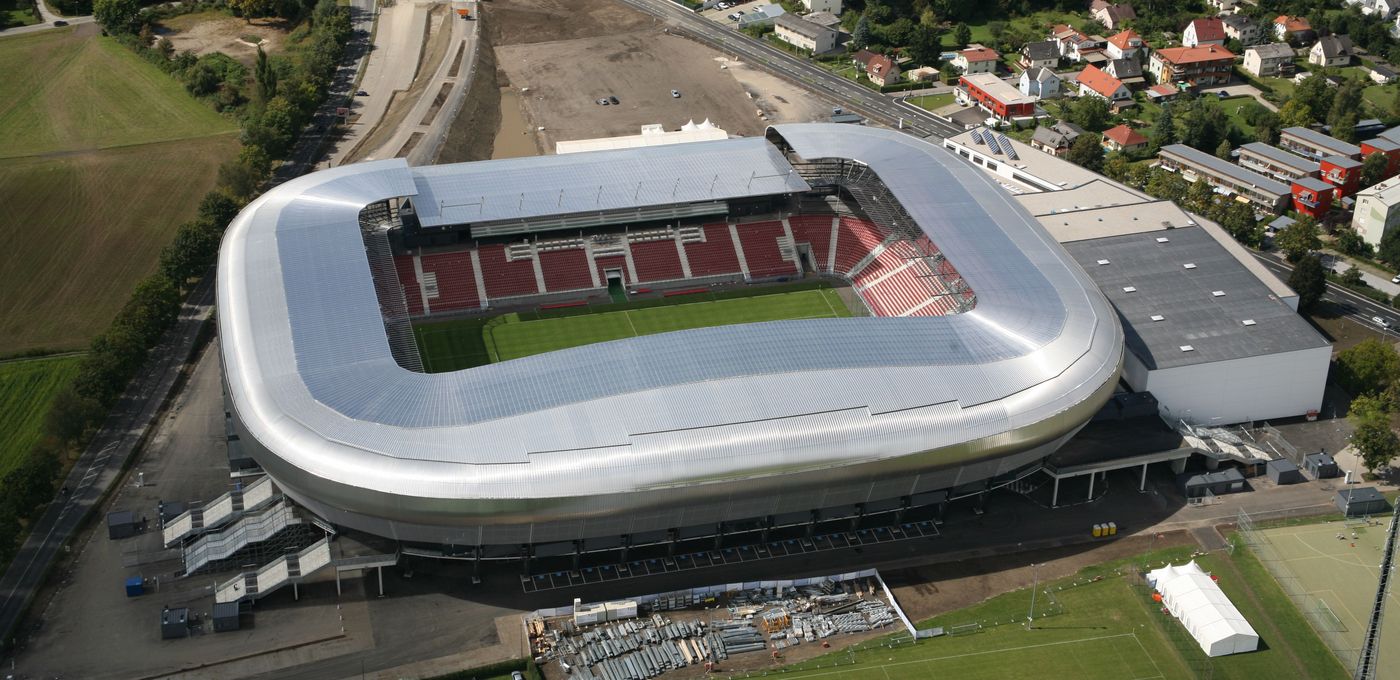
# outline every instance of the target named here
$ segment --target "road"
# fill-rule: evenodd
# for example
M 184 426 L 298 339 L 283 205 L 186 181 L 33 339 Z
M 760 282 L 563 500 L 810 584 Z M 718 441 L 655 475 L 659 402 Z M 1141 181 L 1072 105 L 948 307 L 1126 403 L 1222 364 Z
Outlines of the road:
M 33 526 L 16 556 L 0 578 L 0 633 L 7 644 L 19 636 L 14 629 L 52 565 L 79 526 L 102 500 L 111 486 L 121 477 L 127 460 L 143 441 L 149 425 L 162 409 L 194 348 L 200 330 L 213 313 L 214 287 L 211 275 L 188 298 L 176 324 L 150 352 L 146 363 L 107 418 L 102 428 L 81 455 L 63 483 L 70 493 L 58 495 Z
M 1329 282 L 1323 299 L 1337 304 L 1348 318 L 1369 327 L 1378 327 L 1371 319 L 1376 316 L 1393 321 L 1397 318 L 1397 311 L 1390 306 L 1381 304 L 1341 286 Z M 1293 269 L 1290 265 L 1271 255 L 1251 251 L 1254 256 L 1267 268 L 1274 273 L 1282 280 L 1286 282 Z M 1400 340 L 1400 335 L 1395 339 Z
M 30 33 L 56 28 L 52 22 L 61 20 L 70 25 L 76 25 L 90 23 L 96 21 L 92 15 L 82 16 L 64 16 L 52 11 L 43 0 L 38 0 L 37 4 L 41 17 L 40 23 L 32 25 L 0 30 L 0 37 Z
M 668 0 L 621 0 L 625 4 L 667 23 L 670 31 L 695 39 L 714 48 L 736 56 L 742 61 L 814 91 L 842 104 L 847 109 L 889 126 L 902 128 L 923 137 L 933 136 L 946 137 L 961 133 L 962 129 L 920 108 L 904 103 L 830 72 L 804 59 L 706 19 Z

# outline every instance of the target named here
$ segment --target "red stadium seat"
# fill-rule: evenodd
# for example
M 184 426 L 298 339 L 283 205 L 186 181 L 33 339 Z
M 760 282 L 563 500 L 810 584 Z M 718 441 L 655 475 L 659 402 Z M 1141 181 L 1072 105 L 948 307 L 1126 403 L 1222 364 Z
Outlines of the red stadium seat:
M 787 235 L 781 222 L 757 222 L 737 225 L 736 229 L 743 249 L 750 278 L 761 278 L 796 274 L 797 270 L 793 262 L 784 258 L 779 248 L 778 239 Z
M 691 271 L 692 277 L 702 277 L 741 273 L 738 257 L 727 224 L 713 224 L 702 227 L 707 241 L 686 244 L 685 248 Z
M 480 308 L 480 303 L 470 251 L 425 254 L 420 257 L 420 264 L 425 275 L 429 273 L 435 275 L 438 293 L 437 297 L 428 299 L 426 307 L 432 312 Z

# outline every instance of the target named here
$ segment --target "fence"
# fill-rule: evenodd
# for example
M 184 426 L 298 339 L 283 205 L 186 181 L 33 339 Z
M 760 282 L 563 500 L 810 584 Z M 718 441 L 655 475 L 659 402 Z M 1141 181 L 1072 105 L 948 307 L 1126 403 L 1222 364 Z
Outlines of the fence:
M 1266 535 L 1258 529 L 1249 514 L 1242 509 L 1237 516 L 1237 539 L 1243 542 L 1274 577 L 1281 588 L 1295 605 L 1328 648 L 1333 652 L 1346 668 L 1355 668 L 1359 651 L 1354 642 L 1346 639 L 1347 628 L 1335 615 L 1329 606 L 1318 597 L 1309 593 Z

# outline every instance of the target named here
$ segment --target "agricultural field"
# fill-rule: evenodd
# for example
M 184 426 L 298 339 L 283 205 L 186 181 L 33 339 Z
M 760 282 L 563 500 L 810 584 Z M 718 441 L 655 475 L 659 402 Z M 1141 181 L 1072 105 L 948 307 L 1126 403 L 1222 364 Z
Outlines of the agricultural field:
M 1208 659 L 1177 620 L 1162 613 L 1137 573 L 1145 567 L 1156 568 L 1168 560 L 1179 565 L 1191 559 L 1191 548 L 1173 548 L 1086 569 L 1073 577 L 1045 584 L 1038 590 L 1034 627 L 1024 626 L 1031 604 L 1030 588 L 995 597 L 981 604 L 918 623 L 919 628 L 941 627 L 954 634 L 910 644 L 904 632 L 788 667 L 781 675 L 785 678 L 824 678 L 846 680 L 889 677 L 915 680 L 954 677 L 964 680 L 1039 677 L 1060 677 L 1086 680 L 1222 678 L 1346 678 L 1347 673 L 1307 625 L 1295 607 L 1250 554 L 1242 550 L 1194 558 L 1218 577 L 1221 587 L 1261 635 L 1260 652 Z
M 0 357 L 37 349 L 62 350 L 82 347 L 103 329 L 127 297 L 130 287 L 154 268 L 160 250 L 181 222 L 192 217 L 200 199 L 215 183 L 219 163 L 237 154 L 236 124 L 188 95 L 179 83 L 109 39 L 98 37 L 94 26 L 83 26 L 0 39 L 0 97 L 0 202 L 7 207 L 0 229 L 7 246 L 0 260 Z
M 451 371 L 594 343 L 673 331 L 723 325 L 791 319 L 848 317 L 851 313 L 836 291 L 828 288 L 775 292 L 771 287 L 733 291 L 737 296 L 718 299 L 710 293 L 603 306 L 596 310 L 571 308 L 528 314 L 508 314 L 493 319 L 477 318 L 416 325 L 415 334 L 426 369 L 430 372 Z
M 56 394 L 76 373 L 80 357 L 68 356 L 44 359 L 23 359 L 0 363 L 0 477 L 17 464 L 41 436 L 44 418 Z

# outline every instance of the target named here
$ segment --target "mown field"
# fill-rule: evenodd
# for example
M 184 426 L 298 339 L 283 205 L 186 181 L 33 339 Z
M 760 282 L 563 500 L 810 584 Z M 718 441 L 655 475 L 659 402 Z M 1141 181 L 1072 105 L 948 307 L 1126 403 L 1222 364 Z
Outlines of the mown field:
M 106 325 L 127 297 L 132 284 L 154 268 L 160 250 L 181 222 L 192 217 L 202 196 L 214 185 L 219 163 L 237 154 L 236 124 L 189 96 L 179 83 L 108 39 L 97 36 L 94 26 L 85 26 L 0 39 L 0 139 L 0 205 L 5 205 L 0 231 L 6 247 L 0 253 L 0 357 L 34 349 L 64 350 L 82 347 Z
M 797 284 L 800 290 L 767 288 L 739 289 L 717 299 L 712 293 L 601 306 L 594 311 L 587 308 L 571 308 L 531 314 L 511 314 L 493 319 L 479 318 L 420 324 L 414 328 L 421 354 L 428 372 L 451 371 L 594 343 L 665 332 L 723 325 L 790 319 L 847 317 L 852 315 L 836 291 L 829 288 L 811 289 L 809 284 Z
M 1175 548 L 1124 561 L 1089 568 L 1072 578 L 1043 585 L 1038 599 L 1036 624 L 1029 629 L 1023 625 L 1030 606 L 1029 588 L 1005 594 L 978 605 L 919 623 L 919 628 L 982 625 L 977 632 L 930 639 L 914 645 L 893 643 L 894 638 L 881 638 L 852 651 L 834 652 L 777 672 L 783 678 L 829 678 L 833 680 L 880 678 L 987 680 L 1006 678 L 1072 678 L 1079 680 L 1226 678 L 1248 679 L 1277 678 L 1344 679 L 1348 674 L 1312 631 L 1297 610 L 1249 552 L 1217 553 L 1196 559 L 1216 575 L 1223 590 L 1261 636 L 1260 652 L 1208 659 L 1177 620 L 1163 613 L 1132 572 L 1149 562 L 1154 568 L 1167 560 L 1180 565 L 1189 559 L 1190 548 Z M 734 677 L 773 676 L 773 670 Z
M 69 356 L 46 359 L 22 360 L 0 363 L 0 476 L 4 475 L 26 454 L 41 435 L 44 418 L 55 395 L 76 373 L 79 357 Z

